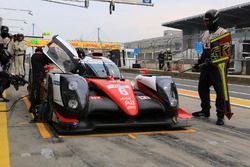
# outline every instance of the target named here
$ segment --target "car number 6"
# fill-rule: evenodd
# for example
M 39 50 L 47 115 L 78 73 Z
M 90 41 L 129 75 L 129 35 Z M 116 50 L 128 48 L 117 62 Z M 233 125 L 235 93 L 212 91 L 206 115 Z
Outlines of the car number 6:
M 120 93 L 120 94 L 124 95 L 128 95 L 128 93 L 125 87 L 119 87 L 118 90 Z

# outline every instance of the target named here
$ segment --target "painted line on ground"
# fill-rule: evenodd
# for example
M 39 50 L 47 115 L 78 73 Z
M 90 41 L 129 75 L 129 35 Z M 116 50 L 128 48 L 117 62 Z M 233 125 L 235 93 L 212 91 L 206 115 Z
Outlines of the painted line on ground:
M 230 102 L 232 105 L 248 108 L 250 109 L 250 100 L 242 99 L 240 98 L 230 97 Z M 180 95 L 196 98 L 199 98 L 199 95 L 197 91 L 192 91 L 184 89 L 178 89 L 179 96 Z M 210 97 L 212 101 L 215 101 L 216 97 L 216 95 L 215 94 L 211 94 Z
M 52 137 L 48 130 L 47 129 L 44 123 L 36 123 L 36 125 L 40 134 L 43 138 L 47 139 Z M 30 108 L 31 103 L 30 102 L 28 98 L 26 97 L 24 98 L 23 99 L 23 100 L 27 108 Z M 32 113 L 31 116 L 33 117 Z
M 136 136 L 132 134 L 128 134 L 128 137 L 132 139 L 136 139 Z
M 198 86 L 185 84 L 178 83 L 174 83 L 178 86 L 181 86 L 193 88 L 198 89 Z M 229 89 L 229 93 L 233 93 L 238 94 L 250 96 L 250 94 L 248 93 L 234 91 L 230 91 Z M 209 89 L 215 91 L 214 88 L 211 88 Z M 182 89 L 184 88 L 179 88 Z
M 184 133 L 197 132 L 194 129 L 186 128 L 183 130 L 172 130 L 160 131 L 156 131 L 140 132 L 133 132 L 125 133 L 127 132 L 121 133 L 116 133 L 100 134 L 93 134 L 79 135 L 75 135 L 65 136 L 61 135 L 58 137 L 63 138 L 71 138 L 88 137 L 104 137 L 121 136 L 127 136 L 132 137 L 132 135 L 135 137 L 134 135 L 142 135 L 159 134 L 167 134 L 180 133 Z
M 200 81 L 198 80 L 185 79 L 177 78 L 172 78 L 175 80 L 180 80 L 192 82 L 194 83 L 198 83 Z M 227 85 L 233 86 L 244 87 L 242 88 L 250 87 L 249 85 L 245 85 L 235 84 L 230 84 L 230 83 Z
M 9 146 L 8 135 L 7 118 L 7 113 L 5 112 L 0 112 L 0 167 L 10 167 L 10 159 Z M 6 110 L 6 103 L 0 102 L 0 110 Z

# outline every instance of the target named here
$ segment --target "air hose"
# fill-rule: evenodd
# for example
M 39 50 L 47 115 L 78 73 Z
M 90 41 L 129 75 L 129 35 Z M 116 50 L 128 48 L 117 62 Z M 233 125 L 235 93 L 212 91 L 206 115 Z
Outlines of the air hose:
M 10 112 L 9 116 L 8 117 L 8 121 L 10 119 L 13 114 L 14 110 L 13 110 L 16 104 L 21 100 L 26 97 L 28 97 L 28 95 L 24 95 L 26 96 L 23 96 L 15 100 L 9 109 L 5 110 L 0 110 L 0 112 Z

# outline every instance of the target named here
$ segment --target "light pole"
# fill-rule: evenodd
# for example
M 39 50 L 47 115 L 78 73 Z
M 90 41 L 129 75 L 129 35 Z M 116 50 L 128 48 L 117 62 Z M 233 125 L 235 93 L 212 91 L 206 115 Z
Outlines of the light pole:
M 35 33 L 35 25 L 36 24 L 32 23 L 32 33 L 33 37 Z
M 98 41 L 99 43 L 100 41 L 100 27 L 97 28 Z

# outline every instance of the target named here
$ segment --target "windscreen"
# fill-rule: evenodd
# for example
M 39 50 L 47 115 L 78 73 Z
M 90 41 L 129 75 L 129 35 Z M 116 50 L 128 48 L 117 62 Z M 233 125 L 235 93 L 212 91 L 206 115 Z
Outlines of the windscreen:
M 87 74 L 89 77 L 106 78 L 109 76 L 113 76 L 115 78 L 121 78 L 121 76 L 120 72 L 118 68 L 114 63 L 110 62 L 105 62 L 101 60 L 90 60 L 86 62 L 85 61 L 85 65 L 87 69 Z

